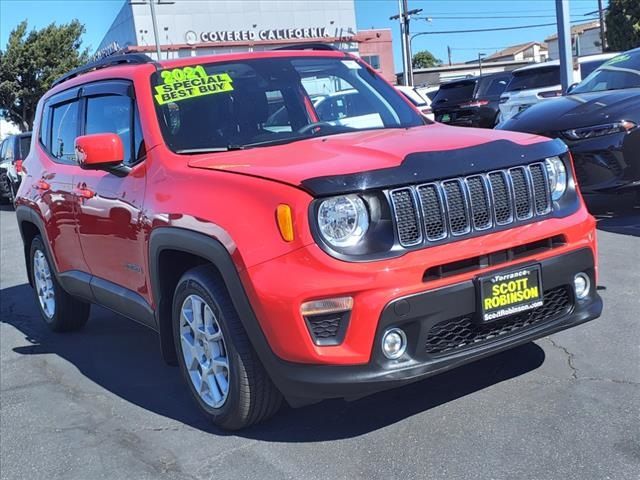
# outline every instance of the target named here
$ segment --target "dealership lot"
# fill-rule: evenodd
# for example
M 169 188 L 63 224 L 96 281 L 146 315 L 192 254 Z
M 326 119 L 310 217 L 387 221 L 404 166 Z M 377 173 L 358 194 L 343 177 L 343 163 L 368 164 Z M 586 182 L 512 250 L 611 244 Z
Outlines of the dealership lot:
M 5 205 L 0 212 L 1 238 L 0 314 L 1 478 L 181 478 L 441 478 L 636 479 L 640 470 L 640 291 L 640 209 L 628 207 L 626 199 L 619 199 L 610 213 L 611 199 L 599 202 L 600 285 L 605 304 L 604 316 L 593 322 L 402 389 L 386 392 L 355 402 L 330 401 L 298 410 L 284 409 L 271 421 L 232 435 L 211 427 L 197 412 L 176 368 L 167 367 L 162 361 L 155 333 L 101 308 L 94 308 L 91 320 L 82 332 L 64 335 L 51 334 L 40 320 L 31 290 L 27 285 L 19 235 L 13 212 Z

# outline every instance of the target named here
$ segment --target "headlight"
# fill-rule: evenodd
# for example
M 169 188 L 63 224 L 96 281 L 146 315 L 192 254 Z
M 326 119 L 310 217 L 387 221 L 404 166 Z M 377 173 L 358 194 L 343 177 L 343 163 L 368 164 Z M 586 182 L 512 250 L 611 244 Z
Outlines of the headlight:
M 321 235 L 329 244 L 335 247 L 346 247 L 354 245 L 360 241 L 366 233 L 369 227 L 369 215 L 364 201 L 358 195 L 348 195 L 333 197 L 323 201 L 320 205 L 318 211 L 318 224 Z
M 566 168 L 563 161 L 559 157 L 555 156 L 545 160 L 545 162 L 551 198 L 555 201 L 559 200 L 565 192 L 567 187 L 567 175 Z
M 562 132 L 565 137 L 571 140 L 577 140 L 588 139 L 612 134 L 629 132 L 637 126 L 634 122 L 628 121 L 621 121 L 612 123 L 595 126 L 573 129 Z

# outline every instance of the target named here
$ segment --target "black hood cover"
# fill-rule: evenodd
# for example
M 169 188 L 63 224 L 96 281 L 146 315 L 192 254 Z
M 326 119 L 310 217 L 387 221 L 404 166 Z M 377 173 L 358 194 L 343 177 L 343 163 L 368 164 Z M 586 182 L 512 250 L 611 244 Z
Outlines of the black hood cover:
M 550 140 L 526 145 L 522 145 L 508 140 L 502 139 L 466 148 L 450 150 L 412 153 L 406 156 L 399 166 L 345 175 L 310 178 L 302 182 L 302 187 L 315 196 L 323 196 L 350 193 L 373 189 L 390 188 L 463 176 L 526 164 L 567 153 L 567 146 L 559 140 Z

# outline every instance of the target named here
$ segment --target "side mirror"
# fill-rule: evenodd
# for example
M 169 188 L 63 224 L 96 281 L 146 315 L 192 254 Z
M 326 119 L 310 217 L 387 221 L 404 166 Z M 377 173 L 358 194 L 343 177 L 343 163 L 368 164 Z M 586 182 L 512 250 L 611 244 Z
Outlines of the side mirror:
M 579 84 L 578 82 L 577 82 L 570 85 L 567 90 L 567 94 L 571 93 Z
M 81 168 L 88 169 L 99 169 L 113 167 L 120 164 L 124 159 L 124 149 L 122 141 L 118 135 L 113 133 L 100 133 L 81 136 L 76 138 L 75 143 L 75 152 L 76 158 Z

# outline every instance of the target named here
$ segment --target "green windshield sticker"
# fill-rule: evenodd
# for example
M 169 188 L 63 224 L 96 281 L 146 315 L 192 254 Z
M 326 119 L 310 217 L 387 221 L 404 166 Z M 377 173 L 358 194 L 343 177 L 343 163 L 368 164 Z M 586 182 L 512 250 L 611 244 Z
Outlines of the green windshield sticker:
M 215 74 L 211 75 L 207 74 L 203 66 L 199 65 L 194 67 L 187 67 L 161 71 L 160 73 L 163 83 L 155 87 L 156 94 L 154 96 L 158 104 L 161 105 L 191 98 L 225 92 L 234 91 L 233 82 L 230 76 L 226 73 Z
M 612 65 L 618 63 L 624 62 L 630 59 L 630 55 L 626 54 L 625 54 L 614 57 L 605 63 L 604 65 Z

